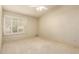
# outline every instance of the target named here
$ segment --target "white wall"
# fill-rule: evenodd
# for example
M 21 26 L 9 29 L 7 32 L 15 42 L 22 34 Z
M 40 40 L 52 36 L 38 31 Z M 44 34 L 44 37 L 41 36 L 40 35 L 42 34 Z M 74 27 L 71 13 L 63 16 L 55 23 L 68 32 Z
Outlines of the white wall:
M 2 39 L 2 6 L 0 6 L 0 49 L 1 51 Z
M 39 33 L 40 37 L 43 37 L 58 41 L 73 45 L 78 46 L 79 46 L 79 6 L 63 6 L 57 10 L 53 10 L 50 12 L 46 14 L 39 19 Z
M 10 15 L 22 17 L 24 18 L 23 21 L 25 21 L 24 26 L 24 33 L 23 34 L 19 34 L 15 35 L 17 34 L 11 35 L 4 35 L 4 41 L 5 39 L 8 40 L 14 39 L 12 40 L 16 39 L 14 40 L 19 39 L 25 38 L 34 37 L 37 33 L 37 24 L 36 26 L 37 22 L 36 18 L 35 18 L 28 16 L 20 15 L 15 13 L 9 12 L 8 13 L 7 11 L 3 13 L 6 15 Z

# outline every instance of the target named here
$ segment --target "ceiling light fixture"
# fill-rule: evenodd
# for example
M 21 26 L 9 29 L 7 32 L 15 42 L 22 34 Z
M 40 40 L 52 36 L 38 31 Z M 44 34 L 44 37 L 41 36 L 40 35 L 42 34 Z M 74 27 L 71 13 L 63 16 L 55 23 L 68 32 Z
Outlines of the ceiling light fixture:
M 44 6 L 36 5 L 32 5 L 34 6 L 29 6 L 35 8 L 37 11 L 41 11 L 49 9 L 48 8 Z

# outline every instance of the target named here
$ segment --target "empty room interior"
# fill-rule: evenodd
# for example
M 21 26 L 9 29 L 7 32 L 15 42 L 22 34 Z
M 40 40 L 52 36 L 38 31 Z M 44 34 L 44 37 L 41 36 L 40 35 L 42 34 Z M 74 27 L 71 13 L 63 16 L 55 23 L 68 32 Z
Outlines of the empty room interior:
M 0 54 L 76 54 L 74 53 L 78 54 L 79 52 L 79 6 L 75 5 L 0 5 Z

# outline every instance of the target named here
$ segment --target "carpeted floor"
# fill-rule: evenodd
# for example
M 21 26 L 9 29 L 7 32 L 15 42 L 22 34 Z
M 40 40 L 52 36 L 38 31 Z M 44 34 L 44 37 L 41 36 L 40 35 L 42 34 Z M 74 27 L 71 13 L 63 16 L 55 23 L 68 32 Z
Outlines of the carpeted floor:
M 2 49 L 2 53 L 9 53 L 7 54 L 11 53 L 9 54 L 15 54 L 16 53 L 18 54 L 21 53 L 19 54 L 24 53 L 35 53 L 33 54 L 37 53 L 41 53 L 39 54 L 44 53 L 79 53 L 79 48 L 75 48 L 71 46 L 57 42 L 53 41 L 50 41 L 42 38 L 36 37 L 35 38 L 23 39 L 12 41 L 8 42 L 4 42 L 3 45 Z

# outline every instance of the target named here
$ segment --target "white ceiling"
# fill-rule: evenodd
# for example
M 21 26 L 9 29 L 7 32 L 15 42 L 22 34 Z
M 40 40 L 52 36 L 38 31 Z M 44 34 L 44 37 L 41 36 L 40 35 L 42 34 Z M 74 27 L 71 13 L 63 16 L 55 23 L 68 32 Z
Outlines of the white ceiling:
M 32 5 L 4 5 L 3 8 L 4 10 L 18 13 L 26 15 L 34 16 L 35 17 L 39 17 L 51 9 L 55 7 L 55 5 L 34 5 L 36 6 Z M 40 6 L 41 8 L 39 11 Z M 37 11 L 37 9 L 38 9 L 38 10 Z M 41 11 L 40 12 L 40 10 L 41 10 Z

